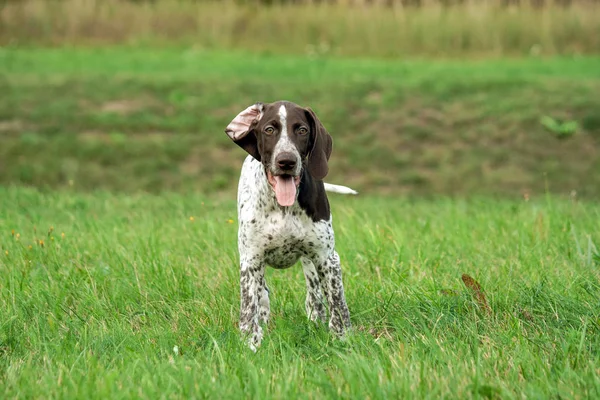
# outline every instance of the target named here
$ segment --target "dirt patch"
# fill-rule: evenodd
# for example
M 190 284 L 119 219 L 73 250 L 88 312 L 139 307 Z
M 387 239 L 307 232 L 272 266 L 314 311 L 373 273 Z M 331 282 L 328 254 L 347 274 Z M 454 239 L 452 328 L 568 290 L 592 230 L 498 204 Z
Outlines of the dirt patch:
M 185 174 L 191 176 L 197 175 L 201 173 L 209 172 L 214 169 L 223 169 L 232 168 L 236 170 L 240 168 L 245 156 L 240 157 L 239 153 L 235 147 L 227 148 L 216 146 L 209 147 L 196 145 L 192 147 L 188 155 L 180 164 L 180 171 Z
M 24 124 L 19 120 L 8 120 L 6 121 L 0 121 L 0 133 L 9 132 L 18 132 L 23 130 L 24 128 Z
M 116 100 L 107 102 L 101 105 L 100 110 L 101 112 L 118 114 L 121 115 L 128 115 L 142 110 L 149 106 L 148 102 L 138 99 L 134 99 L 132 100 Z
M 121 140 L 125 140 L 131 142 L 141 142 L 164 143 L 175 135 L 168 132 L 156 132 L 134 133 L 108 133 L 103 131 L 91 130 L 90 131 L 86 131 L 78 133 L 78 139 L 83 142 L 97 142 L 110 143 Z
M 199 174 L 202 168 L 201 161 L 203 154 L 199 146 L 193 146 L 189 154 L 186 158 L 180 165 L 180 171 L 184 174 L 190 176 L 194 176 Z

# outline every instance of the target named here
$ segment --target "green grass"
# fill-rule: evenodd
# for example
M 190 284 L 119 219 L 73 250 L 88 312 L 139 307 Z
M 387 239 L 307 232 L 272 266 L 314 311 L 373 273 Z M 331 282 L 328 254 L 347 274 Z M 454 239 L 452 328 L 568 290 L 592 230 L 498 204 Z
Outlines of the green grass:
M 597 5 L 502 8 L 497 2 L 401 8 L 321 6 L 251 7 L 188 1 L 130 2 L 71 0 L 0 2 L 0 212 L 0 398 L 461 398 L 600 398 L 600 206 L 593 201 L 600 196 L 600 67 Z M 344 265 L 344 281 L 354 329 L 343 342 L 332 337 L 324 326 L 309 323 L 304 313 L 304 281 L 300 268 L 267 271 L 273 316 L 258 354 L 246 349 L 238 334 L 239 298 L 234 191 L 244 155 L 222 132 L 234 115 L 254 102 L 281 99 L 312 107 L 335 139 L 328 182 L 345 184 L 361 191 L 360 197 L 331 196 L 338 251 Z M 460 278 L 467 273 L 482 285 L 492 312 L 486 313 Z
M 597 398 L 600 394 L 600 284 L 599 279 L 600 207 L 593 203 L 561 200 L 552 196 L 524 201 L 438 199 L 414 201 L 402 198 L 331 196 L 338 248 L 344 265 L 344 279 L 354 330 L 345 341 L 334 340 L 323 326 L 308 323 L 304 314 L 304 284 L 300 268 L 266 272 L 272 295 L 272 321 L 260 351 L 255 355 L 240 342 L 236 327 L 239 308 L 237 253 L 234 199 L 172 194 L 154 195 L 119 195 L 103 193 L 47 192 L 22 188 L 1 188 L 0 197 L 0 398 L 395 398 Z M 481 283 L 494 314 L 483 314 L 459 278 L 466 272 Z
M 471 61 L 379 60 L 359 58 L 285 56 L 239 52 L 123 47 L 86 49 L 78 48 L 41 49 L 8 47 L 0 50 L 0 131 L 2 135 L 0 183 L 56 188 L 72 187 L 81 190 L 212 192 L 234 190 L 243 152 L 224 135 L 224 128 L 238 112 L 256 101 L 290 100 L 313 108 L 335 139 L 329 181 L 347 184 L 362 192 L 429 195 L 433 193 L 463 196 L 474 194 L 521 196 L 523 192 L 570 194 L 592 198 L 600 195 L 600 163 L 597 151 L 600 135 L 600 59 L 596 57 Z

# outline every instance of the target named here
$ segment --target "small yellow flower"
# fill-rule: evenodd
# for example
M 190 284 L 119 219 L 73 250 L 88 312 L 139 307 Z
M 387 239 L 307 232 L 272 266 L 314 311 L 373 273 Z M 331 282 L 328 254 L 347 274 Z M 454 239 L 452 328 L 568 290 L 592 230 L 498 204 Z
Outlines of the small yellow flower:
M 11 229 L 11 235 L 14 236 L 15 234 L 14 228 L 12 231 Z
M 31 250 L 32 249 L 32 245 L 30 245 L 27 247 Z
M 193 222 L 195 219 L 192 215 L 191 217 L 190 215 L 189 220 Z
M 229 219 L 228 218 L 227 223 L 232 224 L 234 223 L 234 220 L 233 219 Z
M 16 235 L 16 239 L 19 240 L 20 238 L 20 233 L 17 233 Z
M 39 245 L 43 247 L 44 245 L 44 241 L 43 240 L 39 240 Z
M 65 233 L 63 231 L 61 234 L 61 238 L 64 238 L 65 237 Z

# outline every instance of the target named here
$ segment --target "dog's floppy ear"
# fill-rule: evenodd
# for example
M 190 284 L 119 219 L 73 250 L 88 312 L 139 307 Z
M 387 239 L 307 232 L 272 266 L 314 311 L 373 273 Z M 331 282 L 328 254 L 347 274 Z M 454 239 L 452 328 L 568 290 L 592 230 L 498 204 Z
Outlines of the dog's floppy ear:
M 332 150 L 332 138 L 310 107 L 306 109 L 307 116 L 312 125 L 312 143 L 308 157 L 308 171 L 314 179 L 321 180 L 328 174 L 328 163 Z
M 261 160 L 260 154 L 258 150 L 257 140 L 254 128 L 257 122 L 262 118 L 264 106 L 263 103 L 256 103 L 239 113 L 229 124 L 225 130 L 225 132 L 232 140 L 256 159 L 259 161 Z

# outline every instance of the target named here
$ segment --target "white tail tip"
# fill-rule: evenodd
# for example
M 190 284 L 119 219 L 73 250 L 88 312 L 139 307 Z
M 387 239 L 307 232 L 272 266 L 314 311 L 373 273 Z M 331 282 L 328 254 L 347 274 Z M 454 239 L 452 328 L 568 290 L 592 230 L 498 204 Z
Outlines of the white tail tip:
M 349 194 L 356 195 L 359 193 L 358 192 L 352 189 L 345 186 L 326 183 L 324 183 L 324 187 L 327 192 L 337 193 L 342 194 Z

